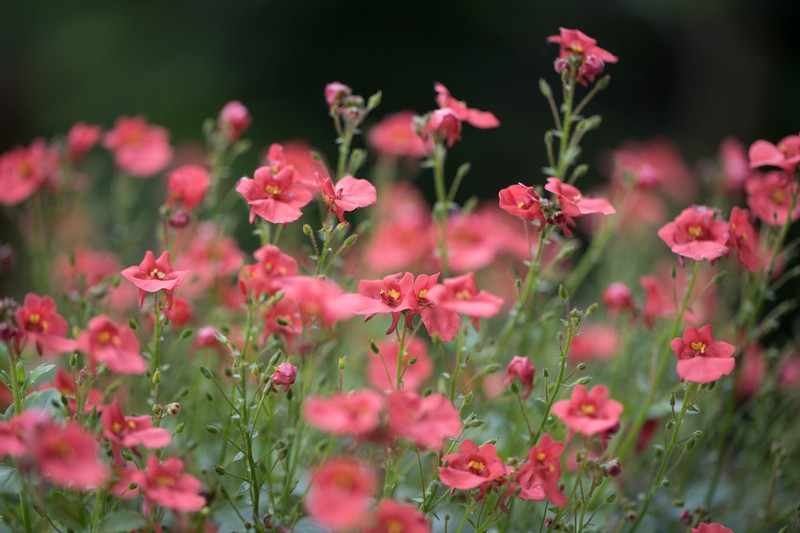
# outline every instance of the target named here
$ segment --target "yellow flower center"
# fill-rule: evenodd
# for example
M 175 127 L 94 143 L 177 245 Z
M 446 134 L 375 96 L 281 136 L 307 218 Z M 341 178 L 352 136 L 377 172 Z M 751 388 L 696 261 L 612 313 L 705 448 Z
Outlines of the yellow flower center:
M 400 294 L 396 289 L 390 289 L 388 292 L 388 296 L 393 299 L 395 299 L 399 298 Z
M 158 486 L 165 487 L 172 486 L 175 484 L 175 480 L 173 477 L 165 476 L 157 476 L 155 480 L 155 482 Z
M 267 194 L 274 195 L 278 195 L 281 193 L 281 189 L 278 186 L 274 185 L 269 185 L 265 186 L 265 191 Z
M 419 299 L 423 299 L 426 297 L 427 293 L 427 289 L 422 289 L 424 290 L 419 291 L 418 295 Z M 391 292 L 390 293 L 391 295 Z
M 403 523 L 398 520 L 394 519 L 390 519 L 386 521 L 385 526 L 387 533 L 401 533 L 405 530 Z
M 695 351 L 699 352 L 703 355 L 706 349 L 707 349 L 707 345 L 705 343 L 701 342 L 692 342 L 691 344 L 691 348 Z
M 41 318 L 39 314 L 37 313 L 33 313 L 28 316 L 28 323 L 32 325 L 36 325 L 40 323 Z
M 468 463 L 468 467 L 471 469 L 481 471 L 485 468 L 485 464 L 484 463 L 480 461 L 473 460 Z
M 161 280 L 165 278 L 166 274 L 158 269 L 159 268 L 154 268 L 149 274 L 151 278 L 157 278 Z
M 111 334 L 107 331 L 103 331 L 98 334 L 97 339 L 99 343 L 104 344 L 108 344 L 111 339 Z
M 122 427 L 122 425 L 118 422 L 114 422 L 112 425 L 112 432 L 114 433 L 118 433 L 121 431 Z
M 590 415 L 594 414 L 596 410 L 596 409 L 595 405 L 591 404 L 584 404 L 580 406 L 580 410 L 583 414 Z
M 546 458 L 546 454 L 543 452 L 541 452 L 536 455 L 536 459 L 541 462 L 543 462 Z
M 699 238 L 702 234 L 703 232 L 702 227 L 698 226 L 690 226 L 687 231 L 690 235 L 695 238 Z
M 463 289 L 465 290 L 460 291 L 455 294 L 455 298 L 459 300 L 462 300 L 471 299 L 471 292 L 467 289 Z
M 583 47 L 579 44 L 572 44 L 570 47 L 570 49 L 574 52 L 579 54 L 584 52 L 584 51 Z
M 772 194 L 774 201 L 778 204 L 782 204 L 784 203 L 786 198 L 784 193 L 785 192 L 779 189 L 775 189 Z

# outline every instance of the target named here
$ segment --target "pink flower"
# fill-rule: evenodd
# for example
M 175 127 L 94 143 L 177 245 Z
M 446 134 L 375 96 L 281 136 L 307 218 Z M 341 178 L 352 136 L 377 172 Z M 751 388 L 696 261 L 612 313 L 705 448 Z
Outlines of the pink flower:
M 543 225 L 545 221 L 541 208 L 540 202 L 540 198 L 533 187 L 528 187 L 520 183 L 503 189 L 499 193 L 499 207 L 510 214 L 521 218 L 528 221 L 538 220 Z
M 621 312 L 626 311 L 630 311 L 632 315 L 636 314 L 635 305 L 633 301 L 632 292 L 629 286 L 622 282 L 614 282 L 606 288 L 602 296 L 602 301 L 609 309 L 612 317 Z
M 626 189 L 634 188 L 641 193 L 643 189 L 658 187 L 671 197 L 685 203 L 695 197 L 697 190 L 697 182 L 675 143 L 667 138 L 655 138 L 642 142 L 626 142 L 613 153 L 614 167 L 612 178 L 617 186 Z M 639 207 L 635 201 L 643 196 L 636 194 L 627 204 L 633 203 L 628 209 Z M 650 204 L 655 204 L 654 200 L 646 196 Z
M 438 335 L 442 342 L 448 342 L 454 338 L 461 325 L 461 319 L 455 312 L 442 307 L 433 296 L 436 292 L 432 290 L 438 281 L 439 273 L 432 275 L 419 275 L 415 280 L 409 298 L 411 309 L 406 319 L 407 324 L 411 322 L 414 315 L 420 314 L 427 331 L 430 336 Z
M 306 510 L 311 518 L 334 531 L 339 531 L 357 528 L 365 518 L 370 501 L 377 488 L 375 476 L 367 465 L 351 457 L 335 457 L 326 461 L 314 472 L 305 502 Z
M 270 379 L 271 387 L 272 392 L 278 392 L 274 385 L 284 386 L 283 392 L 287 392 L 295 382 L 298 371 L 296 366 L 286 362 L 285 362 L 278 365 L 278 366 Z
M 36 139 L 28 148 L 18 147 L 0 155 L 0 205 L 11 206 L 21 203 L 47 183 L 56 179 L 58 174 L 58 161 L 56 152 L 49 148 L 43 139 Z
M 545 189 L 555 195 L 560 206 L 563 214 L 566 218 L 566 224 L 561 226 L 569 237 L 572 233 L 567 230 L 566 225 L 574 225 L 573 217 L 591 214 L 611 215 L 616 213 L 616 211 L 607 200 L 601 198 L 593 199 L 584 198 L 582 194 L 576 187 L 561 182 L 558 178 L 550 177 Z
M 560 45 L 559 59 L 566 60 L 573 58 L 578 58 L 582 61 L 576 79 L 585 86 L 585 80 L 593 82 L 596 75 L 602 72 L 605 63 L 617 63 L 619 58 L 596 45 L 596 40 L 579 31 L 560 27 L 560 35 L 548 37 L 548 42 L 556 43 Z
M 100 315 L 90 320 L 86 331 L 82 332 L 78 338 L 78 349 L 88 355 L 90 367 L 94 371 L 97 362 L 105 363 L 112 371 L 121 374 L 143 374 L 146 369 L 146 364 L 140 353 L 140 343 L 134 331 L 126 325 L 117 325 L 104 315 Z
M 162 463 L 152 455 L 147 458 L 146 470 L 142 471 L 135 468 L 129 468 L 123 472 L 121 481 L 112 488 L 115 495 L 125 498 L 132 498 L 140 491 L 144 494 L 146 502 L 144 507 L 149 510 L 149 504 L 156 504 L 168 509 L 177 511 L 194 512 L 198 511 L 206 505 L 206 499 L 200 493 L 202 489 L 202 483 L 194 476 L 182 474 L 184 465 L 182 461 L 172 456 Z M 129 483 L 137 483 L 137 488 L 133 490 L 128 490 Z
M 543 434 L 536 446 L 531 448 L 528 453 L 528 460 L 515 474 L 508 494 L 515 492 L 517 488 L 522 489 L 518 496 L 522 500 L 542 501 L 547 499 L 558 507 L 563 507 L 568 501 L 566 496 L 559 490 L 558 483 L 562 474 L 560 459 L 565 443 L 555 441 L 547 434 Z
M 394 435 L 408 439 L 414 443 L 422 449 L 441 451 L 443 447 L 443 439 L 447 437 L 455 437 L 460 433 L 462 425 L 459 413 L 450 401 L 445 397 L 439 394 L 432 394 L 424 398 L 413 392 L 405 391 L 395 393 L 390 396 L 389 419 L 389 429 Z
M 137 266 L 132 266 L 123 270 L 120 274 L 139 289 L 139 307 L 143 305 L 144 298 L 147 293 L 156 293 L 162 290 L 165 294 L 167 299 L 166 309 L 172 308 L 172 295 L 175 288 L 182 283 L 189 273 L 188 271 L 173 271 L 169 252 L 164 252 L 156 260 L 152 251 L 148 250 L 142 262 Z
M 450 216 L 447 225 L 447 245 L 450 268 L 455 271 L 462 272 L 480 269 L 493 263 L 506 240 L 499 238 L 503 229 L 492 210 L 481 209 L 475 212 L 459 212 Z M 435 247 L 434 235 L 431 231 L 428 235 L 431 240 L 431 248 Z M 440 264 L 438 255 L 435 260 Z
M 503 304 L 503 299 L 482 290 L 478 292 L 473 271 L 464 275 L 447 279 L 442 283 L 430 288 L 430 298 L 444 309 L 464 315 L 472 319 L 473 325 L 477 331 L 479 327 L 478 318 L 487 318 L 493 316 L 499 312 Z
M 617 354 L 618 339 L 616 330 L 613 326 L 600 324 L 589 324 L 581 327 L 580 334 L 572 339 L 569 353 L 570 361 L 575 362 L 590 360 L 609 360 Z
M 255 251 L 253 255 L 259 262 L 255 265 L 246 265 L 239 271 L 239 286 L 243 294 L 253 293 L 257 297 L 264 293 L 272 295 L 283 287 L 282 278 L 298 275 L 298 267 L 296 261 L 290 256 L 281 252 L 277 246 L 271 245 L 266 245 Z
M 402 364 L 404 369 L 402 379 L 404 389 L 417 390 L 430 376 L 433 370 L 433 364 L 427 353 L 428 349 L 425 342 L 417 338 L 412 338 L 405 347 L 402 359 Z M 386 391 L 400 388 L 396 386 L 396 373 L 399 343 L 395 342 L 389 343 L 378 343 L 379 352 L 376 356 L 370 357 L 367 372 L 367 378 L 370 384 L 377 389 Z M 415 364 L 410 364 L 410 359 L 416 359 Z
M 800 135 L 790 135 L 783 139 L 776 145 L 764 140 L 757 140 L 750 146 L 749 153 L 750 167 L 755 168 L 767 166 L 779 167 L 789 173 L 794 172 L 800 162 Z
M 330 177 L 323 179 L 316 173 L 315 178 L 317 188 L 321 191 L 324 201 L 330 212 L 334 213 L 338 216 L 340 223 L 345 223 L 343 213 L 374 204 L 377 199 L 377 193 L 375 188 L 369 181 L 355 178 L 351 176 L 346 176 L 337 182 L 334 186 Z
M 164 312 L 172 325 L 179 326 L 188 324 L 191 320 L 193 315 L 191 305 L 188 301 L 182 298 L 174 298 L 172 307 Z
M 800 201 L 789 215 L 792 197 L 797 195 L 798 186 L 796 182 L 787 180 L 781 172 L 773 171 L 760 176 L 755 175 L 748 179 L 745 185 L 747 196 L 747 203 L 754 214 L 764 223 L 775 226 L 782 226 L 790 215 L 793 222 L 800 219 Z
M 387 156 L 420 158 L 425 156 L 427 152 L 426 146 L 418 134 L 414 123 L 415 113 L 404 111 L 387 116 L 370 130 L 368 136 L 368 143 L 381 154 Z
M 235 100 L 227 103 L 220 112 L 219 117 L 219 124 L 220 128 L 227 138 L 229 142 L 234 143 L 238 140 L 240 136 L 251 124 L 251 118 L 248 109 L 240 102 Z
M 623 406 L 620 402 L 608 399 L 608 389 L 603 385 L 596 386 L 588 393 L 583 385 L 574 385 L 572 397 L 568 400 L 562 400 L 555 403 L 552 407 L 552 412 L 566 424 L 570 432 L 578 432 L 584 435 L 589 436 L 605 432 L 619 423 L 619 417 L 623 410 Z
M 363 436 L 375 430 L 379 427 L 385 403 L 384 397 L 378 393 L 367 389 L 363 389 L 349 393 L 340 393 L 329 398 L 309 397 L 303 405 L 303 414 L 306 420 L 313 426 L 336 435 L 344 435 Z
M 426 517 L 417 510 L 416 506 L 407 504 L 403 504 L 393 500 L 382 500 L 378 506 L 375 514 L 370 522 L 369 526 L 365 528 L 365 533 L 430 533 L 431 529 L 430 524 Z
M 409 297 L 413 289 L 414 281 L 414 275 L 408 272 L 404 274 L 399 273 L 385 277 L 381 280 L 360 280 L 359 285 L 359 295 L 363 296 L 354 309 L 355 314 L 367 315 L 365 321 L 370 319 L 376 314 L 392 314 L 392 322 L 386 334 L 390 334 L 397 326 L 401 313 L 411 308 Z
M 236 189 L 245 199 L 250 206 L 250 223 L 254 222 L 256 214 L 272 223 L 288 223 L 299 219 L 302 214 L 300 208 L 306 205 L 312 200 L 313 196 L 307 189 L 300 184 L 295 182 L 295 170 L 291 165 L 276 165 L 258 167 L 254 174 L 254 179 L 243 178 L 238 182 Z M 282 149 L 279 145 L 273 145 L 270 149 L 270 160 L 279 162 L 283 159 Z
M 166 429 L 153 427 L 150 416 L 124 416 L 117 400 L 113 401 L 112 405 L 103 410 L 101 418 L 104 430 L 102 436 L 118 447 L 123 446 L 132 448 L 139 445 L 149 449 L 159 449 L 168 446 L 172 436 Z
M 439 476 L 442 482 L 453 489 L 468 490 L 484 485 L 485 486 L 492 481 L 504 475 L 506 470 L 502 461 L 497 455 L 494 444 L 486 444 L 479 447 L 471 440 L 465 440 L 459 447 L 460 453 L 447 455 L 442 458 L 442 462 L 445 466 L 439 467 Z
M 97 488 L 104 484 L 109 475 L 108 468 L 98 458 L 99 447 L 96 438 L 74 423 L 70 422 L 64 427 L 45 432 L 36 442 L 32 443 L 32 455 L 37 466 L 43 477 L 59 486 L 81 490 L 89 490 Z
M 144 178 L 152 176 L 164 170 L 170 162 L 173 156 L 173 151 L 169 143 L 169 134 L 167 130 L 160 126 L 148 124 L 145 118 L 140 116 L 134 117 L 123 116 L 116 120 L 114 128 L 106 133 L 103 141 L 104 147 L 114 151 L 116 164 L 119 169 L 132 176 Z
M 71 251 L 69 255 L 64 254 L 59 257 L 57 269 L 61 275 L 59 279 L 59 285 L 67 291 L 77 291 L 81 288 L 85 296 L 91 289 L 119 272 L 119 263 L 115 255 L 110 252 L 96 251 L 85 248 L 79 248 Z
M 202 202 L 206 192 L 210 185 L 210 179 L 208 171 L 204 168 L 196 165 L 184 165 L 172 171 L 168 177 L 168 191 L 166 201 L 167 206 L 180 206 L 187 211 L 191 211 Z
M 30 446 L 46 433 L 53 432 L 55 427 L 51 418 L 44 411 L 32 409 L 12 416 L 5 422 L 0 422 L 0 458 L 4 458 L 7 454 L 13 457 L 22 457 L 30 450 Z
M 448 109 L 452 111 L 459 120 L 466 122 L 475 127 L 484 129 L 497 127 L 500 125 L 499 121 L 493 113 L 472 108 L 468 108 L 465 103 L 454 98 L 443 84 L 439 83 L 435 83 L 434 88 L 437 94 L 436 99 L 438 105 L 443 109 Z
M 353 314 L 357 314 L 352 301 L 354 295 L 346 293 L 335 283 L 325 279 L 303 276 L 295 276 L 283 278 L 283 289 L 286 295 L 297 303 L 300 315 L 304 324 L 310 325 L 315 319 L 321 327 L 329 327 L 336 323 L 350 318 Z
M 532 362 L 528 357 L 514 356 L 507 367 L 506 376 L 503 383 L 503 387 L 507 388 L 514 379 L 518 379 L 525 388 L 521 396 L 523 398 L 528 398 L 534 386 L 534 375 L 536 370 Z
M 332 82 L 327 84 L 324 91 L 327 104 L 328 104 L 330 113 L 333 114 L 342 104 L 345 98 L 352 94 L 352 90 L 350 87 L 339 82 Z
M 735 350 L 734 346 L 728 343 L 714 340 L 711 325 L 706 325 L 698 330 L 692 326 L 685 328 L 682 338 L 676 338 L 672 340 L 671 345 L 672 349 L 679 358 L 677 369 L 678 374 L 681 380 L 697 383 L 708 383 L 732 372 L 735 362 L 732 356 Z
M 422 139 L 426 141 L 432 138 L 446 142 L 449 148 L 457 141 L 461 140 L 461 121 L 454 111 L 448 108 L 443 108 L 433 111 L 424 127 L 422 131 Z
M 230 236 L 223 235 L 222 231 L 211 222 L 203 222 L 191 232 L 178 234 L 179 242 L 185 242 L 185 246 L 175 246 L 181 251 L 175 262 L 175 268 L 179 270 L 191 270 L 192 274 L 182 286 L 182 291 L 193 296 L 204 296 L 206 289 L 215 284 L 227 286 L 229 277 L 239 271 L 244 259 L 244 254 L 240 249 L 235 239 Z
M 75 164 L 83 160 L 88 153 L 99 141 L 102 135 L 102 127 L 98 125 L 93 125 L 82 122 L 77 122 L 69 131 L 67 135 L 67 147 L 68 157 L 71 164 Z
M 699 261 L 707 260 L 712 262 L 728 253 L 727 243 L 729 238 L 727 225 L 724 221 L 716 220 L 716 212 L 708 207 L 696 205 L 683 210 L 674 221 L 667 223 L 658 231 L 658 235 L 677 255 Z
M 315 174 L 328 175 L 329 173 L 324 164 L 315 155 L 315 150 L 302 140 L 288 141 L 283 146 L 284 164 L 293 166 L 295 170 L 295 181 L 299 183 L 308 189 L 313 192 L 316 188 L 315 181 Z
M 18 329 L 17 337 L 23 341 L 32 340 L 40 356 L 45 349 L 55 352 L 68 352 L 74 350 L 76 346 L 75 341 L 66 338 L 69 328 L 65 319 L 56 312 L 56 305 L 53 299 L 48 296 L 41 297 L 33 293 L 27 293 L 22 306 L 15 311 L 15 317 Z
M 719 155 L 722 168 L 722 174 L 726 190 L 730 192 L 737 192 L 742 190 L 751 173 L 747 152 L 743 144 L 737 139 L 733 137 L 726 137 L 722 142 L 720 146 Z
M 697 528 L 692 528 L 691 533 L 734 533 L 732 530 L 717 523 L 700 523 Z
M 740 263 L 751 272 L 755 272 L 760 269 L 761 263 L 759 252 L 758 236 L 749 220 L 749 212 L 745 209 L 733 206 L 728 226 L 729 232 L 729 237 L 728 246 L 736 251 Z

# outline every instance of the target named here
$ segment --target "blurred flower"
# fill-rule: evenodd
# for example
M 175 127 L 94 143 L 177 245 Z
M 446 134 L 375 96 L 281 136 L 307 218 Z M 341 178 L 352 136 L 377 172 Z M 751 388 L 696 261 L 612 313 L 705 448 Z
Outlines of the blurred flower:
M 33 293 L 27 293 L 22 306 L 16 309 L 15 315 L 18 339 L 22 342 L 33 341 L 40 356 L 45 349 L 55 352 L 68 352 L 74 350 L 76 346 L 75 341 L 65 338 L 70 330 L 65 319 L 56 312 L 56 305 L 53 299 L 48 296 L 41 297 Z
M 606 288 L 602 296 L 602 301 L 609 309 L 609 314 L 612 318 L 617 314 L 626 311 L 630 311 L 632 316 L 636 316 L 636 309 L 633 301 L 632 292 L 629 286 L 622 282 L 614 282 Z
M 691 533 L 733 533 L 733 530 L 716 523 L 700 523 L 697 528 L 692 528 Z
M 735 206 L 733 206 L 728 225 L 729 235 L 728 246 L 736 251 L 739 262 L 748 270 L 753 273 L 759 270 L 761 266 L 761 260 L 759 256 L 759 247 L 758 236 L 749 220 L 749 211 Z
M 278 392 L 274 385 L 281 385 L 284 387 L 283 392 L 287 392 L 295 382 L 298 371 L 297 367 L 289 363 L 285 362 L 278 365 L 278 366 L 270 379 L 271 387 L 271 392 Z
M 166 201 L 167 206 L 176 206 L 181 207 L 187 211 L 192 211 L 195 207 L 201 203 L 210 184 L 210 179 L 208 171 L 204 168 L 196 165 L 186 165 L 173 170 L 168 177 L 168 191 Z
M 735 350 L 734 346 L 728 343 L 714 340 L 711 325 L 706 325 L 698 330 L 692 326 L 685 328 L 682 338 L 676 338 L 672 340 L 671 347 L 679 359 L 677 366 L 677 371 L 681 380 L 697 383 L 708 383 L 732 372 L 735 362 L 732 356 Z
M 235 143 L 243 132 L 251 125 L 251 118 L 248 109 L 240 102 L 235 100 L 227 103 L 220 112 L 219 117 L 219 124 L 220 128 L 227 138 L 230 143 Z
M 324 93 L 325 93 L 325 98 L 329 108 L 330 113 L 334 114 L 342 104 L 345 98 L 352 94 L 352 90 L 350 87 L 339 82 L 332 82 L 326 85 Z
M 160 126 L 148 124 L 145 118 L 140 116 L 134 117 L 121 116 L 116 120 L 114 128 L 106 133 L 103 140 L 104 147 L 114 152 L 116 166 L 124 172 L 135 177 L 145 178 L 150 177 L 164 170 L 170 162 L 173 156 L 173 150 L 169 143 L 169 134 L 167 130 Z
M 94 435 L 88 433 L 76 423 L 70 422 L 63 428 L 53 426 L 52 430 L 45 431 L 38 439 L 28 444 L 32 445 L 31 454 L 38 469 L 44 478 L 59 486 L 79 490 L 87 490 L 96 489 L 103 485 L 109 476 L 109 471 L 103 462 L 99 460 L 98 455 L 100 448 Z
M 67 401 L 67 406 L 71 414 L 76 414 L 78 407 L 76 389 L 76 381 L 80 387 L 79 374 L 73 375 L 62 368 L 57 368 L 52 383 L 46 383 L 41 385 L 38 390 L 56 389 Z M 102 403 L 103 399 L 103 393 L 99 390 L 93 388 L 86 391 L 81 391 L 81 395 L 84 403 L 84 413 L 89 415 L 94 409 L 97 413 L 101 413 L 105 407 Z
M 415 113 L 408 111 L 404 111 L 387 116 L 370 130 L 368 136 L 368 142 L 371 147 L 383 155 L 387 156 L 421 158 L 425 156 L 427 152 L 426 146 L 416 131 L 414 121 Z
M 798 186 L 797 182 L 786 180 L 784 175 L 776 170 L 762 175 L 755 175 L 750 177 L 745 184 L 748 205 L 756 217 L 766 224 L 777 226 L 782 226 L 790 215 L 793 222 L 800 219 L 800 202 L 798 202 L 791 214 L 789 214 L 792 198 L 798 194 Z
M 146 369 L 146 364 L 140 353 L 140 343 L 134 331 L 128 325 L 117 325 L 104 315 L 100 315 L 91 319 L 88 324 L 87 330 L 81 333 L 77 343 L 78 349 L 88 356 L 90 368 L 94 373 L 97 362 L 105 363 L 111 371 L 121 374 L 143 374 Z
M 145 495 L 144 513 L 149 514 L 150 504 L 154 504 L 177 511 L 194 512 L 198 511 L 206 505 L 206 499 L 200 493 L 202 489 L 202 483 L 196 478 L 190 475 L 182 474 L 184 467 L 183 462 L 172 456 L 162 463 L 156 456 L 152 455 L 147 457 L 147 465 L 144 471 L 131 467 L 122 472 L 121 480 L 113 487 L 112 491 L 116 496 L 126 499 L 135 497 L 140 490 Z M 131 483 L 135 483 L 137 487 L 132 490 L 128 489 Z
M 623 410 L 623 405 L 619 402 L 608 398 L 608 389 L 603 385 L 598 385 L 588 392 L 583 385 L 575 385 L 570 399 L 556 402 L 552 407 L 552 412 L 567 425 L 570 433 L 577 432 L 587 436 L 599 434 L 611 429 L 619 423 L 619 418 Z
M 751 173 L 749 164 L 747 151 L 745 147 L 738 139 L 729 136 L 723 139 L 719 151 L 719 156 L 722 169 L 722 176 L 725 189 L 729 192 L 738 192 L 743 190 L 746 181 Z
M 404 391 L 392 394 L 389 399 L 390 404 L 389 413 L 389 428 L 393 435 L 406 438 L 411 441 L 422 449 L 437 451 L 442 451 L 444 438 L 457 436 L 461 430 L 462 425 L 459 413 L 452 403 L 446 397 L 435 393 L 423 398 L 414 392 Z
M 347 457 L 334 457 L 319 466 L 313 474 L 305 503 L 306 510 L 311 518 L 334 531 L 355 529 L 364 521 L 370 501 L 377 488 L 375 477 L 370 468 L 360 461 Z
M 47 146 L 46 140 L 41 139 L 35 139 L 28 148 L 18 147 L 0 155 L 0 205 L 12 206 L 22 202 L 49 182 L 55 182 L 58 177 L 58 157 L 56 152 Z
M 400 346 L 398 342 L 383 342 L 378 344 L 379 353 L 369 358 L 367 373 L 368 382 L 378 390 L 387 391 L 400 388 L 396 386 L 396 375 L 397 361 Z M 404 352 L 402 357 L 403 373 L 402 380 L 404 389 L 416 390 L 429 378 L 433 370 L 433 364 L 428 355 L 428 348 L 425 342 L 417 338 L 412 338 L 404 348 Z M 413 364 L 409 363 L 412 359 L 416 360 Z
M 459 121 L 464 121 L 477 128 L 494 128 L 500 125 L 499 121 L 493 113 L 472 108 L 468 108 L 465 103 L 452 97 L 448 89 L 442 83 L 435 83 L 434 88 L 437 94 L 436 100 L 441 109 L 448 109 L 457 117 Z
M 364 436 L 379 428 L 385 404 L 384 396 L 367 388 L 347 393 L 340 393 L 328 398 L 324 398 L 313 396 L 307 398 L 303 405 L 303 415 L 310 425 L 339 436 L 343 435 Z
M 534 375 L 536 370 L 532 362 L 528 357 L 514 356 L 506 369 L 506 376 L 503 383 L 503 387 L 507 388 L 514 379 L 518 379 L 525 388 L 521 395 L 521 398 L 528 398 L 534 386 Z
M 378 506 L 376 512 L 371 521 L 369 526 L 365 528 L 365 533 L 430 533 L 431 529 L 428 519 L 421 513 L 417 509 L 415 505 L 403 504 L 393 500 L 382 500 Z
M 89 124 L 82 122 L 78 122 L 71 128 L 67 134 L 67 147 L 68 157 L 71 164 L 76 164 L 83 160 L 91 149 L 98 143 L 102 135 L 102 126 Z
M 765 166 L 778 167 L 789 173 L 795 172 L 800 162 L 800 135 L 791 135 L 784 138 L 776 145 L 770 142 L 763 140 L 757 140 L 750 147 L 749 152 L 750 168 L 756 168 Z
M 441 142 L 446 142 L 448 147 L 452 147 L 455 142 L 461 140 L 461 121 L 454 111 L 448 108 L 442 108 L 432 112 L 422 130 L 422 139 L 426 140 L 434 138 Z
M 613 326 L 602 324 L 589 324 L 581 327 L 579 335 L 574 337 L 570 346 L 569 355 L 570 361 L 575 362 L 591 360 L 608 360 L 613 358 L 617 353 L 618 338 L 616 330 Z
M 188 324 L 191 320 L 193 315 L 191 306 L 189 302 L 182 298 L 174 298 L 172 307 L 169 309 L 164 311 L 164 313 L 173 325 L 178 326 L 182 326 Z

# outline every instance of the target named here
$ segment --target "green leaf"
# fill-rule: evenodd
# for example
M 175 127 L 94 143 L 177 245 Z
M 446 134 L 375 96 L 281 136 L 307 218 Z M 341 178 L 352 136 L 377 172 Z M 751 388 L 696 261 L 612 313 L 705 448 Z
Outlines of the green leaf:
M 0 465 L 0 494 L 12 494 L 19 493 L 22 487 L 21 484 L 17 478 L 17 469 L 3 465 Z
M 106 516 L 101 525 L 101 531 L 110 533 L 131 531 L 143 528 L 147 523 L 142 514 L 138 512 L 130 510 L 120 510 Z
M 62 418 L 62 413 L 60 409 L 61 401 L 61 393 L 55 389 L 44 389 L 46 390 L 36 391 L 26 397 L 24 405 L 24 410 L 39 409 L 44 410 L 56 418 Z M 6 418 L 15 414 L 15 406 L 12 404 L 5 413 Z
M 41 364 L 35 368 L 31 371 L 25 384 L 23 388 L 23 393 L 27 393 L 31 386 L 32 386 L 41 378 L 56 366 L 52 364 Z

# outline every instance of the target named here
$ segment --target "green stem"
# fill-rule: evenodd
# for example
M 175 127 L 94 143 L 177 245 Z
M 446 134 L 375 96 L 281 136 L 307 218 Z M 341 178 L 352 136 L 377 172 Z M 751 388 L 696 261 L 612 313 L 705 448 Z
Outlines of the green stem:
M 558 163 L 556 170 L 557 178 L 564 182 L 566 181 L 566 172 L 570 165 L 566 157 L 568 147 L 573 115 L 573 106 L 576 78 L 575 69 L 571 69 L 568 80 L 564 84 L 564 105 L 563 118 L 560 136 Z
M 567 364 L 567 359 L 572 340 L 576 332 L 573 320 L 568 316 L 568 324 L 566 341 L 560 354 L 559 367 L 559 374 L 553 392 L 548 398 L 542 420 L 536 432 L 533 440 L 536 441 L 542 433 L 547 423 L 551 410 L 552 406 L 555 402 L 562 384 L 564 380 L 564 376 Z M 569 305 L 568 308 L 569 315 Z
M 12 381 L 12 392 L 15 410 L 15 416 L 19 416 L 23 412 L 24 406 L 24 398 L 20 389 L 20 385 L 17 373 L 17 356 L 11 341 L 6 344 L 8 354 L 10 369 L 9 379 Z M 24 486 L 19 493 L 19 499 L 22 517 L 26 533 L 31 533 L 32 529 L 32 522 L 29 505 L 27 499 L 27 492 Z
M 445 186 L 444 167 L 444 157 L 445 149 L 443 144 L 437 142 L 433 151 L 433 166 L 434 178 L 437 202 L 434 208 L 434 217 L 438 224 L 438 237 L 437 241 L 443 279 L 449 277 L 449 265 L 447 243 L 448 200 Z

